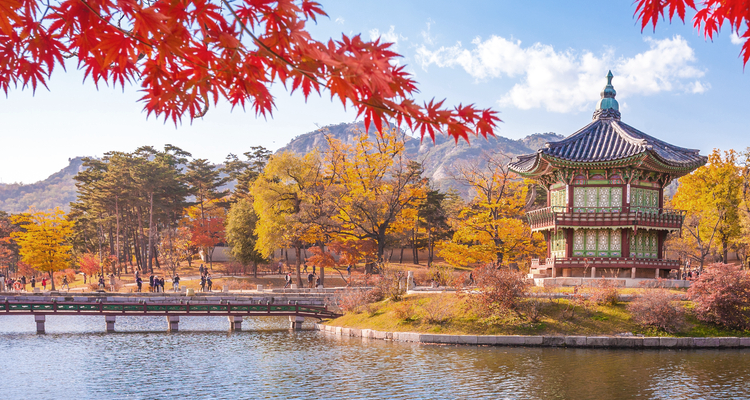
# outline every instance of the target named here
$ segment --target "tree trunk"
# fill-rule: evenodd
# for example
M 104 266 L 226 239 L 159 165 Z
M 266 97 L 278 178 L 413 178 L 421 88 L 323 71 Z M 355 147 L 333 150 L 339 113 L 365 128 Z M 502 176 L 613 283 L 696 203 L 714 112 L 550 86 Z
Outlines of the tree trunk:
M 301 269 L 301 248 L 300 244 L 295 246 L 296 266 L 296 272 L 297 282 L 298 288 L 304 287 L 302 286 Z
M 153 191 L 149 195 L 149 224 L 148 253 L 147 258 L 148 262 L 148 266 L 152 274 L 153 272 L 153 264 L 152 260 L 153 256 L 154 236 L 153 215 Z
M 115 238 L 116 238 L 115 250 L 117 261 L 118 269 L 121 262 L 120 245 L 120 226 L 119 203 L 119 197 L 115 195 L 115 203 L 116 225 L 116 234 Z M 125 270 L 126 274 L 128 273 L 127 268 L 127 264 L 125 264 Z
M 256 278 L 257 280 L 258 274 L 258 269 L 257 262 L 253 261 L 252 264 L 253 268 L 253 272 L 254 278 Z
M 325 267 L 321 266 L 320 269 L 320 285 L 324 287 L 325 287 Z
M 403 264 L 403 260 L 404 250 L 406 248 L 402 247 L 400 249 L 400 256 L 399 263 L 402 264 Z
M 54 291 L 55 291 L 54 273 L 55 272 L 51 271 L 49 272 L 51 283 L 51 290 Z

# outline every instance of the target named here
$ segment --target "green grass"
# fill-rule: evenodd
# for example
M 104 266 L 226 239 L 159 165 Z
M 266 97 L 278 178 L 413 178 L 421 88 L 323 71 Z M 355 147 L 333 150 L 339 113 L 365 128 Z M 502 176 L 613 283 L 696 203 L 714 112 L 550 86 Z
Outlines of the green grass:
M 634 321 L 624 302 L 613 305 L 573 305 L 566 299 L 553 300 L 539 299 L 540 317 L 533 321 L 526 315 L 519 316 L 514 313 L 508 313 L 490 316 L 480 316 L 474 312 L 466 295 L 449 294 L 407 295 L 400 302 L 386 300 L 364 306 L 362 311 L 357 313 L 348 313 L 341 317 L 327 322 L 331 325 L 385 331 L 449 334 L 493 335 L 578 335 L 583 336 L 614 335 L 627 332 L 649 336 L 688 336 L 699 337 L 750 336 L 750 332 L 731 330 L 703 323 L 688 314 L 683 330 L 674 335 L 654 329 L 642 327 Z M 686 308 L 691 309 L 691 304 L 686 301 Z

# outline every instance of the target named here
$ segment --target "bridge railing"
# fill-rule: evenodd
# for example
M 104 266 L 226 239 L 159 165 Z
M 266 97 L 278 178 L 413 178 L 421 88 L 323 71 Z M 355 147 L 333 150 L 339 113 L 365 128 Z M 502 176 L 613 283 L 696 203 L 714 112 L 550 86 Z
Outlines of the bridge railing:
M 6 298 L 0 305 L 0 313 L 13 314 L 41 314 L 74 315 L 78 314 L 89 315 L 206 315 L 226 316 L 233 315 L 239 316 L 246 315 L 256 316 L 269 315 L 293 315 L 320 318 L 333 318 L 340 316 L 324 307 L 308 305 L 241 302 L 179 302 L 108 302 L 98 301 L 92 302 L 70 301 L 33 301 L 17 300 Z

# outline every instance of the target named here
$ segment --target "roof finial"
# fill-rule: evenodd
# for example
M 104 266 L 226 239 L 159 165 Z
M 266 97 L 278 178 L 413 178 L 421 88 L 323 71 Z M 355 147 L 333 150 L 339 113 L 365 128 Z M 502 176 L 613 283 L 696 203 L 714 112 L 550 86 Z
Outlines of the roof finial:
M 594 119 L 609 118 L 620 120 L 619 105 L 615 98 L 616 96 L 616 92 L 612 84 L 613 75 L 610 69 L 607 75 L 607 84 L 601 92 L 601 98 L 597 104 L 596 110 L 594 114 Z

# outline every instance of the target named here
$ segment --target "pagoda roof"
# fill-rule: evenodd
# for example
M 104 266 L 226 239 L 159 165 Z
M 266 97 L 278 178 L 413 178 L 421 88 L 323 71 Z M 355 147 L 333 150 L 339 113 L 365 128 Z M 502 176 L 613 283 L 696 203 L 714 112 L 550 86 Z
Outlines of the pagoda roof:
M 594 114 L 593 121 L 573 134 L 558 142 L 549 142 L 535 153 L 519 156 L 517 161 L 510 163 L 509 167 L 514 171 L 526 176 L 535 176 L 547 174 L 558 167 L 598 168 L 634 166 L 643 169 L 669 173 L 675 177 L 686 174 L 706 163 L 707 158 L 699 154 L 699 150 L 678 147 L 648 135 L 635 128 L 620 121 L 620 115 L 611 82 L 612 75 L 610 71 L 607 84 L 601 98 L 607 102 L 600 101 Z

